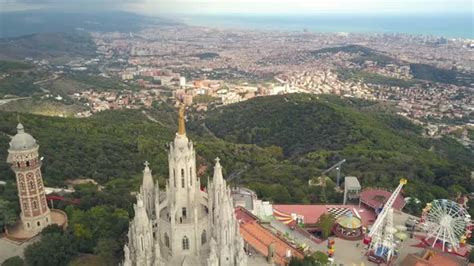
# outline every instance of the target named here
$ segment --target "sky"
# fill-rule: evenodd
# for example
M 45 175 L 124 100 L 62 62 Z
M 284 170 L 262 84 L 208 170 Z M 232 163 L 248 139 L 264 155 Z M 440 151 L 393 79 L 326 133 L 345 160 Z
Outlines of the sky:
M 36 9 L 80 11 L 116 9 L 149 15 L 158 15 L 174 13 L 193 14 L 264 14 L 300 14 L 323 13 L 349 13 L 354 14 L 377 13 L 454 13 L 458 12 L 463 13 L 469 12 L 474 14 L 474 1 L 470 0 L 0 0 L 0 10 L 7 11 L 12 11 Z

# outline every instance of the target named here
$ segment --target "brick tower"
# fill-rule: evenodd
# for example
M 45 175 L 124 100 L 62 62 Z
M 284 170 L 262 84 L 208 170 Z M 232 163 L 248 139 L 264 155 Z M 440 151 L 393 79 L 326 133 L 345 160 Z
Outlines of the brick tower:
M 29 134 L 24 132 L 23 124 L 19 123 L 17 127 L 17 134 L 11 139 L 7 161 L 11 166 L 12 170 L 15 172 L 20 203 L 21 211 L 21 220 L 24 229 L 28 231 L 39 232 L 48 225 L 52 223 L 50 210 L 47 205 L 41 172 L 41 161 L 38 152 L 39 146 L 34 138 Z

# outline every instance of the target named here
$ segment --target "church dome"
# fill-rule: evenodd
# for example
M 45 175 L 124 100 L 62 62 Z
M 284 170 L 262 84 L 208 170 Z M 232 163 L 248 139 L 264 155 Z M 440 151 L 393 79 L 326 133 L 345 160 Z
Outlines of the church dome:
M 24 133 L 24 128 L 22 124 L 20 122 L 17 127 L 17 134 L 13 137 L 12 138 L 10 142 L 10 149 L 13 150 L 19 150 L 19 151 L 23 150 L 27 150 L 33 148 L 37 145 L 35 139 L 29 134 L 25 132 Z

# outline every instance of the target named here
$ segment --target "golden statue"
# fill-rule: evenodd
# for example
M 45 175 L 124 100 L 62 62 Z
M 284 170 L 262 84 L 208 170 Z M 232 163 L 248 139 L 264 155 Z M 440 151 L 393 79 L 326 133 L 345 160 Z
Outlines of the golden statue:
M 181 104 L 179 108 L 178 115 L 178 134 L 180 135 L 184 135 L 186 134 L 185 129 L 185 105 L 183 104 Z

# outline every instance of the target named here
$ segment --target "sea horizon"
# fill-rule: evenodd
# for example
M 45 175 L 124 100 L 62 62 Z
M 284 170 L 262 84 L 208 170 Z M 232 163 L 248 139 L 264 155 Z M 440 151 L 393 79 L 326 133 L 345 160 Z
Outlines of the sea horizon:
M 233 29 L 264 30 L 289 31 L 305 31 L 319 33 L 363 33 L 404 34 L 463 39 L 474 39 L 473 19 L 471 13 L 444 13 L 442 14 L 327 14 L 280 15 L 238 14 L 188 14 L 175 17 L 176 21 L 192 26 L 200 26 L 216 28 Z

